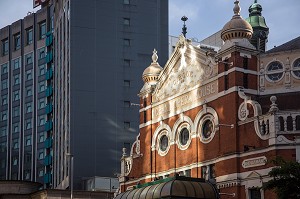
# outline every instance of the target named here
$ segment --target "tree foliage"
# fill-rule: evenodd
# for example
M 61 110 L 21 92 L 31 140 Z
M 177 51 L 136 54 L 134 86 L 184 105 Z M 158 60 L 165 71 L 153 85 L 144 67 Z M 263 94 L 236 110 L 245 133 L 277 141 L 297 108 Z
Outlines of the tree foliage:
M 273 177 L 270 181 L 265 183 L 263 187 L 265 189 L 271 190 L 275 190 L 276 193 L 279 199 L 300 199 L 300 163 L 293 161 L 286 161 L 281 158 L 278 158 L 272 162 L 277 166 L 273 168 L 269 173 L 270 177 Z

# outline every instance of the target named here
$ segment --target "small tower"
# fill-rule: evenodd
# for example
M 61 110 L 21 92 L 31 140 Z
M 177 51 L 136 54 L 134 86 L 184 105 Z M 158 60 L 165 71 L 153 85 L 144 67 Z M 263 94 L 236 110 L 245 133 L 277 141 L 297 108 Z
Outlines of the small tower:
M 254 2 L 249 8 L 249 17 L 245 20 L 248 22 L 249 22 L 253 29 L 253 33 L 252 37 L 250 41 L 260 52 L 265 52 L 266 50 L 266 44 L 268 40 L 269 29 L 267 25 L 266 24 L 265 19 L 262 15 L 262 6 L 256 2 L 258 1 L 256 0 L 254 0 Z

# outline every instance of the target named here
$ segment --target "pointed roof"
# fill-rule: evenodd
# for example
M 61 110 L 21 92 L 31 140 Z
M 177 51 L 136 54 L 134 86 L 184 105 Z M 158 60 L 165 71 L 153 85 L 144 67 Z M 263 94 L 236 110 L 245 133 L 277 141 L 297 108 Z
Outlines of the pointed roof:
M 295 50 L 300 49 L 300 36 L 283 44 L 268 51 L 265 53 L 272 53 L 286 51 Z

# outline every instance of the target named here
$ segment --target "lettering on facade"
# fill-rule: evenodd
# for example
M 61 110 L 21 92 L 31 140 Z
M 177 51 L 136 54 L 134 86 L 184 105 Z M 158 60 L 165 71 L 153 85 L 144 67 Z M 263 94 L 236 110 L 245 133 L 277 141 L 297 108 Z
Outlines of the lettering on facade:
M 153 108 L 152 116 L 154 120 L 155 119 L 160 117 L 164 117 L 171 114 L 178 113 L 194 107 L 198 105 L 194 102 L 205 100 L 204 99 L 212 96 L 213 95 L 217 94 L 218 90 L 218 83 L 219 82 L 215 81 L 200 87 L 185 94 L 175 98 Z
M 267 160 L 268 159 L 264 156 L 260 156 L 262 157 L 258 157 L 244 160 L 242 163 L 242 167 L 245 168 L 249 168 L 253 167 L 262 166 L 266 164 Z

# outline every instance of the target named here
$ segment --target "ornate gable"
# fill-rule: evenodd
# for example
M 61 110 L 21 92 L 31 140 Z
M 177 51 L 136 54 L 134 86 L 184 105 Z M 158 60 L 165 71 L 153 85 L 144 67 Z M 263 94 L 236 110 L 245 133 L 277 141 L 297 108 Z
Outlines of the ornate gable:
M 209 52 L 194 46 L 182 36 L 179 41 L 174 51 L 159 77 L 157 85 L 153 94 L 153 103 L 166 99 L 175 95 L 179 95 L 185 93 L 192 88 L 201 86 L 206 84 L 208 80 L 217 75 L 217 65 L 214 59 L 214 56 Z

